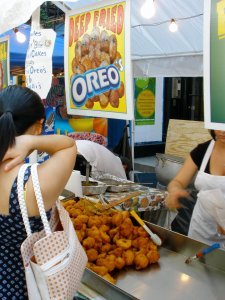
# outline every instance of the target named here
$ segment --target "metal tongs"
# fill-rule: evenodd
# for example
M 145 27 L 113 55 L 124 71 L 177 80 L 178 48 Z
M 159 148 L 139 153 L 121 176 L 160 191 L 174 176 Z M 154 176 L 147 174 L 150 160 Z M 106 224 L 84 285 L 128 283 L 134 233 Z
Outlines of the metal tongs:
M 144 222 L 137 214 L 135 211 L 130 211 L 130 213 L 136 220 L 146 231 L 150 236 L 154 243 L 159 246 L 163 243 L 162 242 L 158 235 L 154 234 Z

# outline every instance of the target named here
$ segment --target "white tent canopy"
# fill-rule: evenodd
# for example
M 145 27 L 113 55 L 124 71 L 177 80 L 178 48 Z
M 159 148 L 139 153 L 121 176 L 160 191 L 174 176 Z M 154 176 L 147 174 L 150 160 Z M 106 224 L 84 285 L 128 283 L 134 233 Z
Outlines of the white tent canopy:
M 155 16 L 150 19 L 144 19 L 140 13 L 140 7 L 145 0 L 131 0 L 131 52 L 132 56 L 134 77 L 146 76 L 147 77 L 166 77 L 164 76 L 172 77 L 187 76 L 185 77 L 203 76 L 203 0 L 155 0 L 156 10 Z M 1 0 L 2 13 L 0 20 L 0 34 L 24 23 L 29 19 L 34 11 L 45 1 L 41 0 Z M 104 1 L 90 0 L 74 0 L 69 2 L 65 1 L 51 1 L 65 11 L 73 9 L 79 9 L 85 6 Z M 168 28 L 171 18 L 176 20 L 179 28 L 177 32 L 171 33 Z

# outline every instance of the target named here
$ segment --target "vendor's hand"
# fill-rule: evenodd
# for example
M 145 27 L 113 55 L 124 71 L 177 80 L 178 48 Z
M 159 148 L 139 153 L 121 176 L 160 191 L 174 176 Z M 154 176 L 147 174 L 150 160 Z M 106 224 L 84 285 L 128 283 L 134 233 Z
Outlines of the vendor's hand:
M 4 167 L 4 171 L 8 171 L 12 169 L 16 166 L 23 162 L 29 153 L 31 149 L 30 148 L 30 136 L 23 135 L 23 136 L 16 137 L 16 142 L 14 146 L 8 149 L 3 159 L 3 163 L 5 161 L 7 161 Z
M 189 196 L 189 193 L 185 190 L 181 189 L 177 189 L 177 190 L 168 193 L 165 199 L 165 205 L 168 209 L 172 209 L 181 208 L 182 206 L 182 205 L 179 200 L 181 198 L 185 198 Z

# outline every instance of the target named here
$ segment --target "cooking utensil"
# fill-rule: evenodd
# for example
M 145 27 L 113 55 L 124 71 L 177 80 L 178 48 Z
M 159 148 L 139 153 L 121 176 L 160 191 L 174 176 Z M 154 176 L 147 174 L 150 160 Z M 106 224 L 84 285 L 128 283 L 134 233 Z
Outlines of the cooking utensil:
M 89 162 L 86 162 L 86 182 L 88 186 L 90 172 L 90 166 Z
M 154 234 L 144 222 L 137 214 L 134 210 L 130 211 L 130 213 L 136 220 L 146 231 L 150 236 L 154 243 L 159 246 L 163 243 L 162 242 L 158 235 Z
M 198 259 L 198 258 L 202 257 L 216 249 L 220 248 L 220 244 L 218 243 L 214 243 L 214 244 L 208 247 L 203 249 L 197 253 L 193 256 L 186 259 L 185 263 L 189 264 L 190 263 L 194 260 Z
M 118 205 L 121 204 L 126 201 L 141 194 L 141 192 L 134 192 L 120 199 L 113 201 L 112 200 L 109 204 L 105 205 L 101 205 L 103 206 L 99 208 L 102 212 L 103 211 Z

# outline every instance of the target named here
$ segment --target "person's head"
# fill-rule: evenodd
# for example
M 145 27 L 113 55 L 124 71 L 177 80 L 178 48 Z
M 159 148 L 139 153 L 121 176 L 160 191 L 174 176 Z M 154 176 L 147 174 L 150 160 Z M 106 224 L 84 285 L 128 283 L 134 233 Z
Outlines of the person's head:
M 42 130 L 42 124 L 45 118 L 45 110 L 41 99 L 38 94 L 28 88 L 14 85 L 12 85 L 0 91 L 0 157 L 0 162 L 1 162 L 8 148 L 14 145 L 16 136 L 19 136 L 25 134 L 40 134 Z

